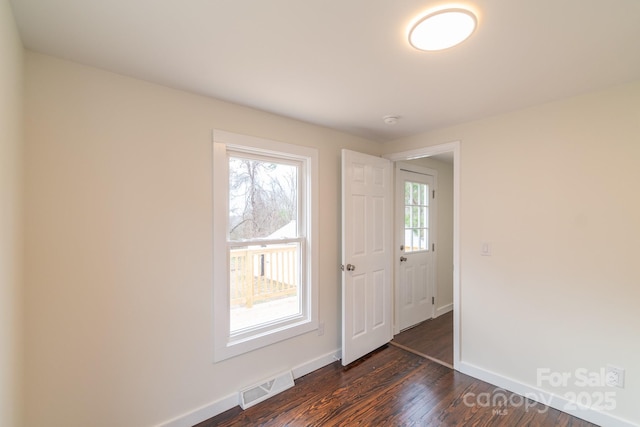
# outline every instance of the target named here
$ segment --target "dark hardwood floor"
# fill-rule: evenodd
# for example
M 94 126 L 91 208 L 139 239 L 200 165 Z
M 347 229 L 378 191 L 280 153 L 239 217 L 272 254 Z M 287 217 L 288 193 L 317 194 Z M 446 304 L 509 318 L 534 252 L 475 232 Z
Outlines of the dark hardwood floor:
M 338 361 L 298 379 L 294 387 L 244 411 L 237 407 L 201 423 L 196 427 L 229 426 L 473 426 L 563 426 L 586 427 L 594 425 L 587 422 L 510 393 L 394 346 L 389 346 L 380 349 L 344 369 Z M 487 406 L 479 396 L 490 396 L 497 404 L 506 403 L 500 406 Z
M 453 364 L 453 310 L 434 319 L 430 319 L 402 332 L 394 337 L 392 343 L 396 343 L 409 350 L 443 362 L 451 367 Z

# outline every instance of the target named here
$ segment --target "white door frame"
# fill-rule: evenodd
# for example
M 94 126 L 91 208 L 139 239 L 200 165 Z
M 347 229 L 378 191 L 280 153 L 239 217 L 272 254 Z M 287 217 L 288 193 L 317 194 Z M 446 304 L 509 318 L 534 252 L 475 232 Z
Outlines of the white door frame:
M 460 187 L 460 141 L 451 142 L 388 154 L 383 156 L 392 161 L 401 161 L 432 156 L 438 154 L 453 152 L 454 156 L 453 179 L 453 292 L 453 308 L 454 312 L 453 321 L 454 326 L 453 337 L 453 366 L 456 371 L 460 363 L 461 348 L 460 339 L 460 321 L 461 317 L 460 300 Z

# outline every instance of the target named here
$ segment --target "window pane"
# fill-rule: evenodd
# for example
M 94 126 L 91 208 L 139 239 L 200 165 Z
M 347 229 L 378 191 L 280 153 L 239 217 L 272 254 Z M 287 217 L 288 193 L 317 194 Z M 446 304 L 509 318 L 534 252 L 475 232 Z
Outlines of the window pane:
M 407 206 L 405 208 L 405 228 L 410 228 L 411 226 L 411 207 Z
M 411 183 L 405 181 L 405 205 L 407 205 L 411 204 Z
M 297 219 L 297 206 L 298 166 L 289 164 L 238 157 L 229 157 L 229 232 L 231 241 L 238 241 L 261 238 L 292 238 L 298 236 Z
M 410 252 L 414 250 L 414 243 L 415 231 L 414 229 L 410 229 L 409 232 L 409 240 L 408 251 Z M 405 250 L 407 249 L 406 247 Z
M 232 333 L 299 314 L 301 313 L 299 288 L 300 276 L 299 268 L 300 258 L 300 244 L 296 242 L 289 244 L 278 244 L 262 246 L 249 246 L 230 250 L 230 332 Z
M 411 252 L 411 233 L 412 233 L 411 229 L 405 229 L 404 236 L 404 251 L 407 252 Z
M 417 228 L 415 227 L 420 227 L 420 208 L 416 206 L 415 205 L 412 209 L 412 227 Z

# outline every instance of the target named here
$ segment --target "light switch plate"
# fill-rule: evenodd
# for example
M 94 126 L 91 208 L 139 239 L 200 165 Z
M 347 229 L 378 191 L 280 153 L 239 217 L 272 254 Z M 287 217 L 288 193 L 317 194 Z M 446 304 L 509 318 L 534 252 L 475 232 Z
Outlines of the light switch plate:
M 491 243 L 487 242 L 482 242 L 481 245 L 481 249 L 480 254 L 483 256 L 491 256 Z

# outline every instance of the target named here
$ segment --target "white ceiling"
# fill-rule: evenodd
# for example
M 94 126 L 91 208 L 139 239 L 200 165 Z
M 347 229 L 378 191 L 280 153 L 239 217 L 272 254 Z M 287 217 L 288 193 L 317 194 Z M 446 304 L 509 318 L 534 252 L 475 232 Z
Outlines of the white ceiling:
M 253 107 L 352 133 L 377 141 L 385 141 L 591 91 L 640 78 L 640 0 L 481 0 L 455 3 L 470 5 L 478 14 L 480 25 L 471 39 L 447 51 L 430 53 L 413 50 L 406 41 L 406 29 L 417 15 L 444 2 L 426 0 L 11 0 L 25 48 L 165 85 Z M 395 115 L 402 117 L 395 126 L 384 125 L 382 116 Z

